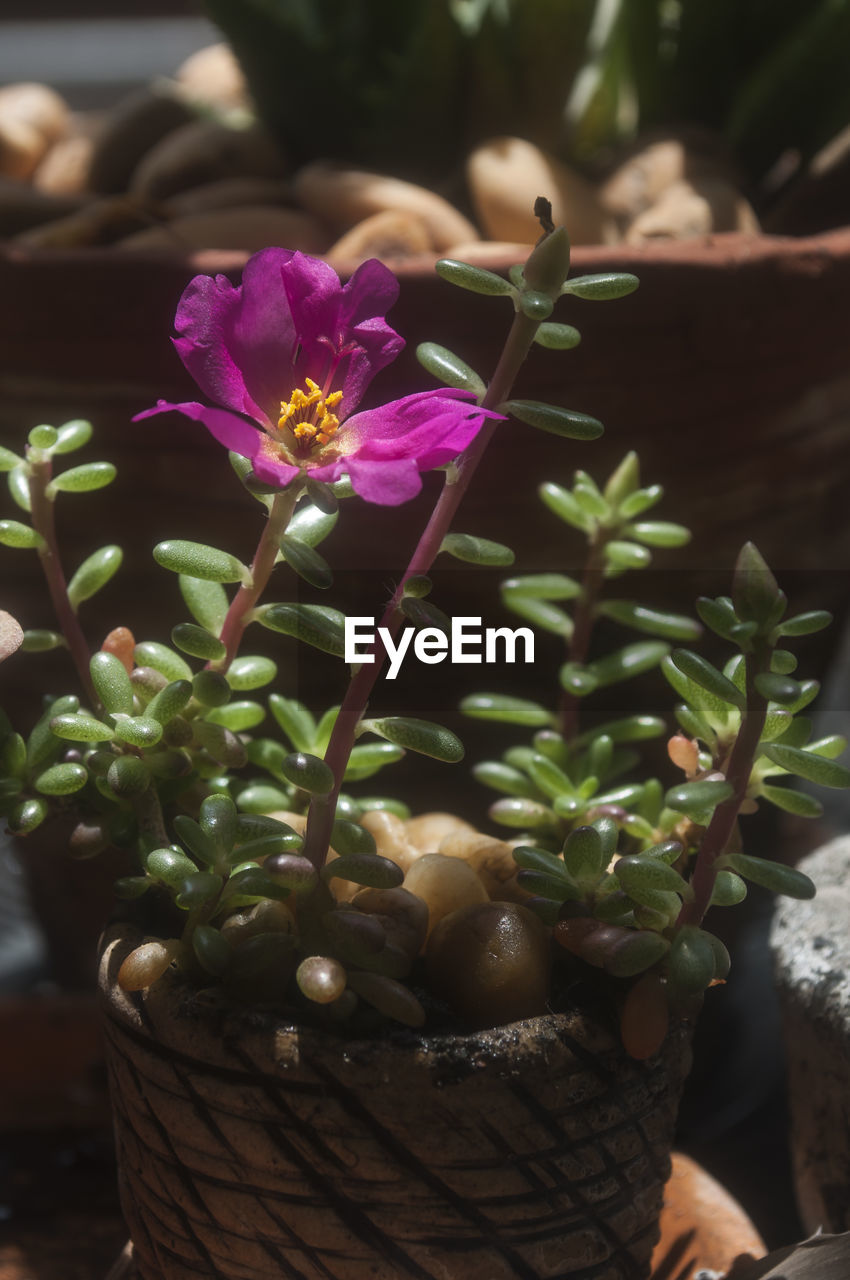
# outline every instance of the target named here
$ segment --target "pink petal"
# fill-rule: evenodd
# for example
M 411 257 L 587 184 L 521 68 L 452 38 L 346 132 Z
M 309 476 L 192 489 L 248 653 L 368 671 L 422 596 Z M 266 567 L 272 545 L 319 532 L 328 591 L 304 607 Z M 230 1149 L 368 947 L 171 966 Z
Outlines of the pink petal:
M 375 462 L 352 457 L 347 460 L 347 469 L 354 491 L 366 501 L 382 505 L 399 505 L 416 496 L 423 487 L 418 467 L 414 461 L 406 458 L 393 461 Z
M 136 422 L 164 412 L 176 411 L 193 420 L 201 422 L 220 443 L 230 450 L 251 459 L 259 448 L 264 436 L 259 430 L 228 410 L 206 406 L 197 402 L 172 403 L 160 400 L 157 405 L 134 416 L 132 421 Z

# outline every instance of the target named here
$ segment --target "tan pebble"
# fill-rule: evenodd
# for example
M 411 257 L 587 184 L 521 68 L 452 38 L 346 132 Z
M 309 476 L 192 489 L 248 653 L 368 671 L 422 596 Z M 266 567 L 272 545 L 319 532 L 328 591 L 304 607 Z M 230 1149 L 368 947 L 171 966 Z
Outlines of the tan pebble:
M 411 844 L 423 852 L 437 852 L 441 843 L 447 836 L 461 832 L 478 834 L 470 824 L 456 815 L 440 811 L 432 811 L 410 818 L 405 823 L 407 837 Z
M 552 202 L 554 223 L 566 225 L 573 244 L 592 244 L 611 240 L 615 233 L 613 222 L 604 211 L 595 187 L 581 175 L 531 143 L 519 138 L 501 137 L 491 140 L 474 150 L 467 159 L 467 181 L 478 220 L 485 235 L 491 239 L 523 243 L 536 241 L 540 233 L 540 226 L 533 212 L 535 198 L 543 195 Z
M 247 205 L 276 205 L 287 206 L 292 204 L 292 185 L 283 179 L 248 177 L 224 178 L 182 191 L 161 203 L 170 216 L 178 216 Z
M 666 139 L 646 146 L 628 158 L 613 171 L 601 186 L 599 193 L 604 207 L 619 218 L 629 221 L 656 202 L 666 189 L 686 176 L 689 156 L 684 144 L 677 139 Z
M 378 854 L 395 862 L 405 873 L 418 852 L 410 842 L 407 834 L 405 822 L 396 815 L 385 810 L 375 810 L 364 813 L 359 822 L 375 839 Z
M 46 85 L 34 82 L 21 82 L 0 88 L 0 121 L 7 122 L 14 120 L 33 128 L 48 145 L 56 141 L 68 132 L 70 120 L 70 110 L 62 97 Z
M 452 857 L 464 859 L 476 873 L 482 882 L 490 898 L 498 900 L 523 900 L 530 896 L 517 886 L 516 877 L 518 868 L 513 857 L 512 846 L 506 842 L 480 833 L 471 834 L 461 833 L 446 837 L 440 844 L 440 852 Z
M 23 121 L 12 118 L 7 120 L 0 119 L 0 175 L 22 180 L 29 179 L 46 153 L 50 144 L 35 127 Z
M 179 941 L 173 939 L 168 941 L 154 940 L 146 941 L 129 953 L 120 966 L 117 976 L 118 985 L 125 991 L 136 991 L 144 989 L 152 984 L 165 973 L 181 949 Z
M 386 947 L 398 949 L 410 966 L 424 945 L 428 924 L 428 908 L 419 896 L 402 887 L 389 889 L 361 888 L 352 900 L 353 907 L 377 918 L 386 930 Z
M 440 853 L 428 853 L 421 856 L 412 864 L 404 880 L 404 888 L 415 894 L 426 903 L 428 910 L 428 929 L 429 933 L 442 918 L 454 910 L 474 903 L 487 901 L 489 896 L 480 878 L 466 861 Z
M 175 74 L 175 79 L 181 92 L 191 104 L 217 108 L 227 111 L 248 109 L 249 105 L 249 95 L 242 70 L 230 46 L 223 41 L 196 51 L 182 63 Z
M 130 251 L 171 248 L 180 250 L 231 249 L 255 252 L 270 245 L 278 245 L 312 254 L 321 254 L 327 243 L 327 236 L 313 219 L 297 211 L 270 206 L 241 207 L 187 215 L 135 233 L 122 240 L 119 247 Z
M 130 192 L 158 199 L 163 199 L 180 191 L 225 177 L 244 176 L 280 177 L 283 171 L 283 161 L 279 150 L 271 137 L 262 127 L 232 128 L 216 121 L 200 120 L 184 125 L 170 133 L 145 155 L 134 172 L 129 185 Z
M 419 186 L 393 177 L 340 167 L 325 161 L 316 161 L 302 168 L 295 176 L 296 195 L 303 206 L 337 231 L 343 231 L 374 214 L 388 210 L 416 215 L 427 227 L 429 236 L 436 250 L 442 251 L 454 243 L 477 239 L 477 230 L 454 206 L 437 194 Z
M 49 149 L 39 164 L 32 177 L 33 184 L 37 189 L 50 194 L 65 195 L 83 193 L 88 187 L 94 144 L 92 138 L 82 135 L 77 135 L 60 140 Z
M 434 252 L 434 247 L 426 223 L 417 214 L 388 210 L 367 217 L 353 227 L 330 247 L 327 256 L 332 265 L 341 264 L 358 264 L 370 258 L 390 260 Z
M 189 106 L 172 92 L 157 88 L 135 91 L 116 104 L 102 122 L 96 135 L 90 173 L 90 182 L 93 190 L 104 194 L 125 191 L 135 170 L 143 157 L 167 135 L 194 119 Z
M 444 253 L 445 257 L 498 271 L 503 269 L 503 263 L 524 263 L 533 248 L 533 242 L 523 243 L 512 241 L 478 240 L 450 246 Z
M 732 185 L 722 179 L 703 179 L 694 183 L 678 182 L 669 187 L 655 204 L 638 215 L 625 231 L 625 243 L 637 243 L 652 239 L 684 239 L 700 237 L 714 232 L 741 231 L 756 234 L 760 227 L 751 206 Z

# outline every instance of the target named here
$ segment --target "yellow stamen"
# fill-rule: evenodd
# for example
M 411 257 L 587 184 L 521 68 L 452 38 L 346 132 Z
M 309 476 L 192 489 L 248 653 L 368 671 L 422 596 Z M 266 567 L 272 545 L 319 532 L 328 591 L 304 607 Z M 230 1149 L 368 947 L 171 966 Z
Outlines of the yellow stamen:
M 297 441 L 307 444 L 314 443 L 322 446 L 326 445 L 339 428 L 339 419 L 332 411 L 344 396 L 342 390 L 333 392 L 324 397 L 319 386 L 309 377 L 306 381 L 307 392 L 299 388 L 294 389 L 288 402 L 281 402 L 277 429 L 289 428 Z

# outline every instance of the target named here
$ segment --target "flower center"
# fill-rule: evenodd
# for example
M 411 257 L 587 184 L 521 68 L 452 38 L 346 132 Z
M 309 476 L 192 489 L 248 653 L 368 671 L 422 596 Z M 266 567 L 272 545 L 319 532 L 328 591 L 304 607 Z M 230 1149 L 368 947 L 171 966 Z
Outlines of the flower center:
M 311 449 L 314 445 L 325 446 L 339 428 L 339 419 L 332 411 L 339 403 L 343 395 L 343 391 L 336 391 L 324 396 L 318 385 L 312 379 L 306 378 L 306 391 L 299 388 L 294 389 L 288 402 L 281 402 L 277 427 L 281 431 L 288 429 L 295 438 L 296 444 L 301 446 L 298 452 Z

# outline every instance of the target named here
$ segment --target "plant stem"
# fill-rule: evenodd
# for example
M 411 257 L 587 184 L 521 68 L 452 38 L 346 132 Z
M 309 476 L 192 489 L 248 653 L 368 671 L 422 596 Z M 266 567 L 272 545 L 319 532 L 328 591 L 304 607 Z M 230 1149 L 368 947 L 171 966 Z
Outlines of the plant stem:
M 297 484 L 292 484 L 274 497 L 269 513 L 250 568 L 250 582 L 241 586 L 231 602 L 219 637 L 226 648 L 226 655 L 221 659 L 208 665 L 211 669 L 225 673 L 237 654 L 246 625 L 246 618 L 256 605 L 266 586 L 276 562 L 281 537 L 286 531 L 302 488 Z
M 56 617 L 75 666 L 81 685 L 92 708 L 97 711 L 100 704 L 90 678 L 90 650 L 75 611 L 68 596 L 67 585 L 56 541 L 54 503 L 47 495 L 47 487 L 52 477 L 52 465 L 49 458 L 38 458 L 33 452 L 29 458 L 29 486 L 33 527 L 43 540 L 43 545 L 39 547 L 38 554 Z
M 342 779 L 356 736 L 357 727 L 364 714 L 387 657 L 385 645 L 378 639 L 373 662 L 363 663 L 353 676 L 345 695 L 324 758 L 334 774 L 335 786 L 328 795 L 314 798 L 309 806 L 303 854 L 320 870 L 326 858 Z M 399 608 L 407 579 L 429 571 L 475 472 L 495 432 L 498 422 L 489 418 L 457 462 L 456 475 L 447 478 L 433 511 L 380 623 L 394 637 L 404 617 Z M 517 312 L 487 391 L 481 403 L 482 408 L 493 409 L 508 398 L 515 379 L 532 345 L 539 322 Z
M 604 583 L 604 547 L 610 536 L 610 532 L 598 526 L 591 540 L 582 580 L 582 588 L 574 613 L 574 629 L 568 648 L 568 662 L 580 666 L 584 664 L 588 655 L 595 616 L 596 603 Z M 572 746 L 579 733 L 579 715 L 581 698 L 564 689 L 559 716 L 561 734 L 568 747 Z
M 716 862 L 726 849 L 733 834 L 741 805 L 745 797 L 760 739 L 765 725 L 767 701 L 755 687 L 755 676 L 769 670 L 771 650 L 763 641 L 747 659 L 746 702 L 740 729 L 734 743 L 726 772 L 726 779 L 733 788 L 733 794 L 715 809 L 700 845 L 691 882 L 694 893 L 693 901 L 683 904 L 676 925 L 701 923 L 709 907 L 717 874 Z

